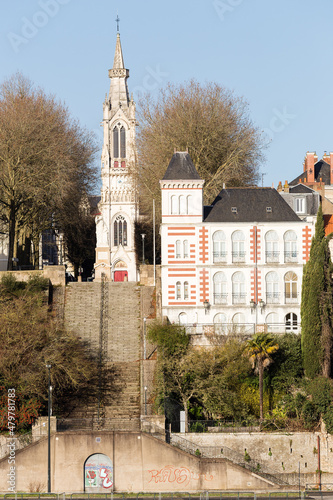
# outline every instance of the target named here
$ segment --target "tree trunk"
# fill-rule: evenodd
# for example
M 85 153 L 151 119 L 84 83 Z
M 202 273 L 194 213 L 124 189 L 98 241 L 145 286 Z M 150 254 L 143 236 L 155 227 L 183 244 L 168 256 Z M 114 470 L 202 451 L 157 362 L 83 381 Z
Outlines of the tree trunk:
M 263 411 L 263 375 L 264 371 L 263 360 L 259 358 L 258 361 L 259 384 L 259 388 L 260 408 L 260 422 L 262 422 L 264 418 Z
M 14 245 L 15 245 L 16 214 L 14 202 L 12 201 L 10 206 L 9 227 L 8 229 L 9 233 L 9 242 L 8 257 L 7 270 L 9 271 L 13 270 Z
M 185 433 L 188 433 L 188 407 L 187 403 L 188 401 L 184 399 L 183 400 L 182 402 L 183 404 L 185 415 Z
M 331 331 L 328 318 L 326 320 L 322 319 L 322 337 L 321 339 L 323 351 L 322 368 L 322 375 L 327 378 L 330 378 L 331 372 L 331 352 L 332 348 Z

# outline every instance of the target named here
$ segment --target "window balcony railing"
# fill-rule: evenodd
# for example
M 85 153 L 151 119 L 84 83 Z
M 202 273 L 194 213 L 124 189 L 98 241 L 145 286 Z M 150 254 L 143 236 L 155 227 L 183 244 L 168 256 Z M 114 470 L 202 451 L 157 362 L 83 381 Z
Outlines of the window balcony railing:
M 281 295 L 277 292 L 266 292 L 266 304 L 278 304 L 280 300 L 279 299 L 279 295 Z
M 238 263 L 245 262 L 245 259 L 246 253 L 242 251 L 238 251 L 240 252 L 232 252 L 232 259 L 233 263 Z
M 227 294 L 221 293 L 214 293 L 214 304 L 227 304 Z
M 225 252 L 213 252 L 213 261 L 214 263 L 219 262 L 225 262 L 227 259 L 227 253 Z
M 298 304 L 299 302 L 299 294 L 295 292 L 291 293 L 285 293 L 285 304 L 293 304 L 291 303 Z
M 255 323 L 208 323 L 206 324 L 188 324 L 182 325 L 188 335 L 195 335 L 199 336 L 204 335 L 208 336 L 213 334 L 226 335 L 239 335 L 252 336 L 256 331 L 256 327 Z M 259 327 L 260 326 L 266 332 L 278 335 L 278 334 L 282 335 L 288 332 L 298 334 L 301 332 L 301 325 L 297 321 L 291 322 L 289 321 L 285 323 L 271 323 L 262 325 L 257 325 L 257 332 Z
M 275 251 L 266 251 L 266 263 L 278 263 L 279 261 L 279 252 Z
M 285 251 L 284 254 L 284 262 L 286 263 L 293 262 L 297 262 L 298 258 L 298 252 L 296 251 Z
M 246 294 L 244 293 L 233 293 L 232 296 L 232 303 L 235 304 L 245 304 L 246 302 Z

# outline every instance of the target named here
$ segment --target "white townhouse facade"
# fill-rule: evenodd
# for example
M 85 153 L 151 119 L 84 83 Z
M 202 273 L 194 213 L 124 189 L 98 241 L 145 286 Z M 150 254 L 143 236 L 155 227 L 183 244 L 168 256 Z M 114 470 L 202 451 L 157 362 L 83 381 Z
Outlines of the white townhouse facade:
M 250 334 L 262 329 L 277 333 L 287 331 L 300 332 L 300 309 L 303 266 L 309 258 L 310 247 L 316 217 L 312 215 L 300 217 L 274 188 L 233 188 L 223 189 L 211 206 L 203 207 L 203 190 L 204 182 L 199 176 L 187 152 L 177 152 L 173 156 L 164 177 L 160 182 L 162 193 L 162 213 L 161 236 L 162 257 L 161 268 L 162 290 L 162 314 L 172 322 L 194 326 L 197 332 L 205 325 L 214 325 L 215 331 L 226 334 L 233 331 Z

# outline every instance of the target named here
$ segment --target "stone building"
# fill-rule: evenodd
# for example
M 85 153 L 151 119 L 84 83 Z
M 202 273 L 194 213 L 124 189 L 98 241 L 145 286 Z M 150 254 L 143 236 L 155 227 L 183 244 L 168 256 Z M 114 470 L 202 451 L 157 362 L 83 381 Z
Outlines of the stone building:
M 127 82 L 129 75 L 129 70 L 125 69 L 119 33 L 117 33 L 116 45 L 113 66 L 109 71 L 110 85 L 109 93 L 103 104 L 103 128 L 104 134 L 101 161 L 101 172 L 102 182 L 101 197 L 96 218 L 96 233 L 97 237 L 95 271 L 95 280 L 101 280 L 103 274 L 107 280 L 120 281 L 137 281 L 137 274 L 134 237 L 135 222 L 137 217 L 137 205 L 135 179 L 134 173 L 136 164 L 135 145 L 135 129 L 136 125 L 135 110 L 135 104 L 132 97 L 129 97 Z

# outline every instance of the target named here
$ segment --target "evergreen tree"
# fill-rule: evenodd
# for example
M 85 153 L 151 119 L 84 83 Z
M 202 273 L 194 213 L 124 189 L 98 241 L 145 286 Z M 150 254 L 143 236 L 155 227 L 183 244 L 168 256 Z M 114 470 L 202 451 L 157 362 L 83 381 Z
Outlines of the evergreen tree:
M 321 205 L 318 211 L 314 237 L 312 241 L 309 260 L 304 267 L 302 291 L 301 316 L 302 320 L 302 346 L 303 364 L 305 373 L 308 377 L 313 378 L 319 374 L 329 377 L 331 369 L 332 327 L 332 266 L 328 244 L 328 240 L 325 235 L 323 215 Z

